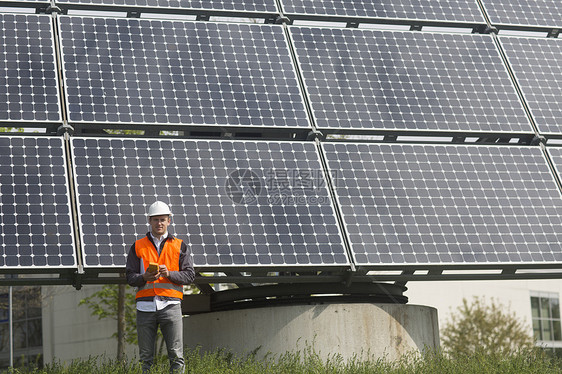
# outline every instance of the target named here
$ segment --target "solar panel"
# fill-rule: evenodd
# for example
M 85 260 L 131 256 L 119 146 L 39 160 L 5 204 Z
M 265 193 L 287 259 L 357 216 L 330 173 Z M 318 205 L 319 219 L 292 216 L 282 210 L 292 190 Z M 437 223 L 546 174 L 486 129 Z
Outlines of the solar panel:
M 274 13 L 278 12 L 275 0 L 232 0 L 230 1 L 222 0 L 129 0 L 56 0 L 56 4 L 91 5 L 122 7 L 156 8 L 167 9 L 182 9 L 186 10 L 193 9 L 228 11 L 247 12 L 261 12 Z
M 521 147 L 385 144 L 341 144 L 325 143 L 323 149 L 326 155 L 329 170 L 336 172 L 336 195 L 357 265 L 404 264 L 498 264 L 559 262 L 562 258 L 562 200 L 560 191 L 540 147 Z
M 482 0 L 482 3 L 492 25 L 500 25 L 523 26 L 557 28 L 562 27 L 562 6 L 559 0 L 519 0 L 513 1 L 499 0 Z
M 500 37 L 500 41 L 516 79 L 538 128 L 541 133 L 562 133 L 562 107 L 560 103 L 560 94 L 562 90 L 562 63 L 560 57 L 562 53 L 562 41 L 558 39 L 544 38 Z
M 60 23 L 69 122 L 156 124 L 176 124 L 263 127 L 305 128 L 310 126 L 283 29 L 280 25 L 236 24 L 105 18 L 59 17 Z
M 381 1 L 369 0 L 356 0 L 352 1 L 340 0 L 281 0 L 284 13 L 289 15 L 298 14 L 320 16 L 334 16 L 360 18 L 381 18 L 411 20 L 438 21 L 473 23 L 486 23 L 476 0 L 465 1 L 455 0 L 428 1 L 418 0 L 385 0 Z
M 0 39 L 2 43 L 0 50 L 0 121 L 21 122 L 60 122 L 61 118 L 59 101 L 60 101 L 57 77 L 55 66 L 54 41 L 51 24 L 51 17 L 46 15 L 12 14 L 0 14 Z
M 290 33 L 295 46 L 298 61 L 317 126 L 329 129 L 455 131 L 490 132 L 532 132 L 521 103 L 492 37 L 485 35 L 442 34 L 434 33 L 381 31 L 353 29 L 290 27 Z
M 76 266 L 68 187 L 63 144 L 61 138 L 40 137 L 20 137 L 0 136 L 0 268 L 55 268 Z
M 296 266 L 331 266 L 348 264 L 340 230 L 324 177 L 315 143 L 281 142 L 81 138 L 73 137 L 72 145 L 80 224 L 85 266 L 94 267 L 124 266 L 128 249 L 135 239 L 144 235 L 148 230 L 146 214 L 147 206 L 159 199 L 171 205 L 173 216 L 171 232 L 186 241 L 192 250 L 195 266 L 263 266 L 287 267 Z

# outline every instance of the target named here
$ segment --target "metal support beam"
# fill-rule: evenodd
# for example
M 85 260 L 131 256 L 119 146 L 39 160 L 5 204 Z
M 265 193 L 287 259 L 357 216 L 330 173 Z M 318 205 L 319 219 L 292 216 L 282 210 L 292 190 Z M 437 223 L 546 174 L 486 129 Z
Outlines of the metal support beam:
M 208 284 L 202 283 L 198 283 L 196 282 L 195 284 L 202 294 L 209 295 L 215 292 L 215 290 Z
M 403 296 L 404 287 L 383 283 L 374 283 L 354 284 L 349 287 L 340 283 L 314 283 L 312 284 L 283 284 L 262 286 L 240 289 L 233 289 L 217 292 L 211 295 L 211 311 L 227 310 L 276 305 L 291 305 L 317 303 L 367 302 L 372 303 L 394 303 L 403 304 L 407 302 L 407 297 Z
M 556 28 L 549 31 L 547 35 L 548 38 L 558 38 L 558 37 L 560 33 L 560 29 Z

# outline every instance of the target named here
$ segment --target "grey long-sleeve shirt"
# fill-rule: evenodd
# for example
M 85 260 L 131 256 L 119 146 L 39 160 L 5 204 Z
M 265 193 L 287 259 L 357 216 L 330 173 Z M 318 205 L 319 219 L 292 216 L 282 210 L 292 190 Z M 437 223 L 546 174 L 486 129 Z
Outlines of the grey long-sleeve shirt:
M 170 274 L 168 278 L 171 282 L 181 285 L 186 285 L 192 283 L 195 278 L 195 274 L 192 257 L 184 241 L 182 241 L 179 260 L 179 271 L 170 271 Z M 147 283 L 142 276 L 143 269 L 141 269 L 141 259 L 136 255 L 135 244 L 134 242 L 130 249 L 127 257 L 126 274 L 128 284 L 134 287 L 142 287 Z M 161 252 L 166 241 L 170 240 L 174 237 L 169 234 L 166 239 L 161 242 L 159 252 Z M 136 300 L 152 300 L 154 297 L 143 297 Z M 154 247 L 154 243 L 149 233 L 146 234 Z M 172 299 L 170 298 L 164 297 L 164 299 Z M 153 248 L 156 252 L 156 247 Z

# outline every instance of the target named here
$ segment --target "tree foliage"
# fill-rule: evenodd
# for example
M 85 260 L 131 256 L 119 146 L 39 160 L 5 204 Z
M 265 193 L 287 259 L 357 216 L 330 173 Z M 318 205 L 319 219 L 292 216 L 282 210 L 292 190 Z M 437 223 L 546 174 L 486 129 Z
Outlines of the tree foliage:
M 443 349 L 452 356 L 466 356 L 482 352 L 493 355 L 502 356 L 510 355 L 524 349 L 531 349 L 534 345 L 534 340 L 529 334 L 530 329 L 507 307 L 492 298 L 488 304 L 484 298 L 474 297 L 470 303 L 463 297 L 463 302 L 451 316 L 449 321 L 441 331 Z
M 144 130 L 140 130 L 120 129 L 104 129 L 105 132 L 111 135 L 142 135 L 144 134 Z
M 118 316 L 119 285 L 104 285 L 101 289 L 90 296 L 85 298 L 80 301 L 79 305 L 86 305 L 91 311 L 92 315 L 96 316 L 100 319 L 110 318 L 117 320 Z M 125 326 L 124 337 L 126 342 L 130 344 L 137 344 L 136 321 L 136 305 L 134 293 L 130 291 L 125 293 Z M 113 336 L 118 339 L 118 332 L 114 332 Z
M 12 132 L 21 133 L 25 132 L 24 128 L 5 127 L 4 127 L 0 127 L 0 132 Z
M 123 129 L 114 129 L 108 128 L 110 129 L 104 129 L 104 130 L 107 134 L 114 135 L 124 135 L 129 136 L 146 135 L 146 134 L 145 130 Z M 165 136 L 177 136 L 179 132 L 175 131 L 159 131 L 159 134 Z

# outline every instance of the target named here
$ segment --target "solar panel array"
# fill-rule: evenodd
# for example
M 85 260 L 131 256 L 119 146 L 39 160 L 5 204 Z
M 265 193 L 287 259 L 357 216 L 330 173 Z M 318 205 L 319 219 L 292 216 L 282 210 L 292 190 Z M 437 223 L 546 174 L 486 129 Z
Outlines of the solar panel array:
M 59 17 L 69 122 L 212 125 L 217 126 L 254 126 L 309 127 L 306 111 L 282 26 L 275 25 L 228 24 L 105 18 Z
M 341 235 L 320 162 L 316 146 L 312 143 L 237 141 L 117 139 L 72 138 L 72 146 L 81 232 L 85 265 L 92 267 L 123 266 L 131 243 L 148 231 L 146 209 L 157 197 L 170 205 L 173 213 L 173 233 L 185 240 L 192 251 L 196 266 L 328 266 L 348 264 Z
M 0 268 L 55 268 L 76 266 L 69 193 L 63 142 L 61 138 L 42 137 L 20 137 L 0 136 Z
M 562 27 L 562 4 L 557 0 L 518 0 L 514 1 L 502 0 L 482 0 L 482 3 L 491 23 L 495 25 L 529 26 L 536 27 L 541 27 L 558 28 Z
M 58 82 L 55 67 L 55 59 L 51 18 L 45 15 L 7 14 L 0 14 L 0 40 L 2 44 L 0 50 L 0 121 L 23 122 L 61 122 Z
M 533 132 L 531 127 L 492 37 L 484 35 L 462 35 L 381 31 L 333 28 L 292 27 L 290 31 L 316 123 L 319 128 L 342 129 L 426 130 L 443 131 L 507 132 Z
M 553 137 L 561 137 L 562 43 L 555 39 L 433 32 L 380 31 L 363 28 L 293 26 L 292 19 L 471 27 L 486 25 L 484 10 L 493 26 L 525 29 L 561 27 L 562 7 L 546 0 L 508 2 L 481 0 L 318 1 L 306 0 L 204 1 L 178 0 L 56 0 L 63 10 L 73 8 L 209 15 L 256 16 L 289 15 L 288 25 L 55 15 L 0 14 L 0 122 L 6 126 L 68 124 L 80 129 L 119 128 L 136 129 L 234 129 L 259 131 L 264 140 L 212 140 L 137 138 L 0 136 L 0 269 L 74 268 L 83 263 L 86 269 L 123 268 L 130 245 L 148 231 L 146 208 L 157 199 L 167 202 L 174 212 L 172 232 L 189 243 L 197 267 L 214 270 L 241 268 L 277 271 L 300 269 L 347 269 L 353 264 L 370 268 L 393 265 L 398 267 L 472 265 L 481 268 L 491 265 L 553 267 L 562 260 L 560 233 L 562 228 L 562 195 L 554 173 L 562 173 L 562 148 L 532 146 L 395 144 L 291 140 L 275 141 L 275 131 L 320 130 L 327 134 L 386 134 L 532 137 L 536 132 Z M 20 5 L 51 3 L 25 0 Z
M 562 201 L 560 191 L 540 147 L 459 146 L 443 145 L 329 144 L 324 142 L 323 146 L 330 171 L 337 172 L 336 193 L 356 264 L 367 265 L 397 264 L 470 264 L 552 262 L 562 260 L 562 239 L 559 234 L 562 223 Z
M 524 96 L 526 102 L 534 118 L 540 132 L 546 134 L 562 133 L 562 105 L 560 105 L 560 94 L 562 90 L 562 64 L 560 56 L 562 56 L 562 40 L 558 39 L 546 38 L 500 37 L 501 44 L 504 50 L 512 70 Z
M 358 0 L 354 1 L 338 0 L 281 0 L 284 13 L 291 15 L 295 14 L 360 18 L 376 18 L 414 20 L 458 22 L 471 23 L 486 23 L 476 0 L 442 0 L 438 2 L 419 0 L 401 0 L 397 1 L 387 0 L 380 1 L 370 0 Z
M 193 9 L 216 10 L 250 12 L 258 12 L 273 13 L 277 12 L 277 8 L 275 0 L 253 0 L 249 1 L 243 0 L 234 0 L 230 1 L 220 0 L 209 0 L 205 1 L 199 0 L 56 0 L 56 3 L 65 5 L 70 4 L 92 5 L 103 6 L 151 8 L 178 9 Z

